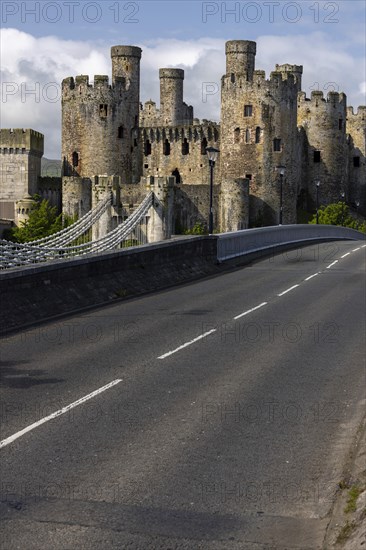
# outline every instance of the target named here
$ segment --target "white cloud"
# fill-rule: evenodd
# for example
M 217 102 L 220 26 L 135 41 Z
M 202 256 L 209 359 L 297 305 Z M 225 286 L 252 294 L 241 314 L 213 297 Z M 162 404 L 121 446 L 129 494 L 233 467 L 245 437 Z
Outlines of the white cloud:
M 89 74 L 92 80 L 94 74 L 111 74 L 110 47 L 106 43 L 64 40 L 53 36 L 38 38 L 15 29 L 3 29 L 1 39 L 2 90 L 1 127 L 31 127 L 44 133 L 46 144 L 46 156 L 60 159 L 61 125 L 61 112 L 60 99 L 53 101 L 58 86 L 59 97 L 62 78 L 78 74 Z M 143 50 L 141 69 L 141 102 L 152 99 L 159 105 L 159 82 L 158 69 L 162 67 L 182 67 L 185 71 L 185 101 L 194 106 L 196 117 L 218 120 L 220 115 L 220 82 L 225 70 L 225 40 L 209 38 L 183 41 L 173 38 L 150 41 L 139 45 Z M 267 77 L 276 64 L 292 63 L 304 66 L 303 88 L 309 96 L 312 89 L 339 89 L 347 94 L 348 104 L 356 107 L 365 102 L 365 82 L 360 83 L 360 75 L 365 74 L 360 69 L 364 63 L 364 59 L 352 57 L 341 42 L 321 32 L 291 36 L 277 36 L 269 35 L 257 37 L 256 68 L 266 70 Z M 217 92 L 204 98 L 201 91 L 211 82 L 210 90 Z M 34 94 L 26 93 L 38 87 L 38 103 Z

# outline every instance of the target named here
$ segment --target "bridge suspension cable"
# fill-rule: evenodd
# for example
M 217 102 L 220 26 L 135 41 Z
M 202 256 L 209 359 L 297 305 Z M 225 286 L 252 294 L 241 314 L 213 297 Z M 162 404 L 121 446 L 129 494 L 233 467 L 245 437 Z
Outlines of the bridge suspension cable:
M 112 193 L 103 200 L 104 201 L 99 202 L 95 208 L 91 210 L 74 223 L 58 232 L 43 238 L 32 241 L 26 244 L 39 246 L 56 247 L 64 246 L 70 243 L 80 237 L 90 229 L 100 218 L 110 205 L 112 201 Z
M 122 223 L 103 237 L 94 241 L 90 241 L 82 244 L 67 246 L 63 244 L 59 246 L 60 240 L 56 241 L 56 245 L 51 241 L 51 247 L 49 241 L 45 244 L 43 240 L 34 241 L 23 244 L 0 240 L 0 269 L 4 269 L 58 259 L 67 259 L 88 254 L 98 253 L 118 248 L 133 232 L 138 230 L 140 224 L 145 218 L 154 198 L 154 193 L 150 192 L 135 211 Z M 72 241 L 76 238 L 76 233 L 66 238 Z M 145 232 L 145 243 L 146 241 L 146 230 Z

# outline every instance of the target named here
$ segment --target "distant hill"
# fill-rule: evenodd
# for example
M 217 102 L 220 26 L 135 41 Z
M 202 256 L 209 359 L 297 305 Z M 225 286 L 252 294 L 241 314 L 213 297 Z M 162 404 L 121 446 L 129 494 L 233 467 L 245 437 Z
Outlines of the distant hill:
M 49 159 L 42 157 L 41 162 L 41 176 L 43 177 L 47 176 L 56 177 L 61 177 L 62 164 L 61 160 Z

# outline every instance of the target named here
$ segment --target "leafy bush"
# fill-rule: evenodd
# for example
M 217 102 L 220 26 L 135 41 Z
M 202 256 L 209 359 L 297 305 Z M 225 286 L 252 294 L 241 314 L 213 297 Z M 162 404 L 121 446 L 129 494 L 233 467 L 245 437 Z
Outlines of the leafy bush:
M 192 229 L 188 230 L 185 230 L 184 233 L 186 235 L 204 235 L 208 234 L 205 224 L 197 222 Z
M 360 222 L 349 214 L 349 206 L 341 202 L 337 203 L 333 203 L 326 206 L 320 207 L 318 211 L 319 220 L 319 224 L 332 225 L 342 226 L 357 229 L 362 232 L 366 233 L 366 222 Z M 316 215 L 315 213 L 309 223 L 316 224 Z

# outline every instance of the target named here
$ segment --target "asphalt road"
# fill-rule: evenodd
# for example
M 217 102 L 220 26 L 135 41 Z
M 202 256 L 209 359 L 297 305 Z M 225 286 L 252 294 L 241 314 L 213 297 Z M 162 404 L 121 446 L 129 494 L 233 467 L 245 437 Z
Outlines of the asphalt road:
M 0 533 L 1 549 L 179 549 L 321 549 L 332 505 L 347 456 L 364 413 L 365 397 L 365 268 L 366 246 L 363 242 L 326 243 L 286 252 L 218 276 L 41 326 L 4 338 L 1 347 L 1 528 Z

